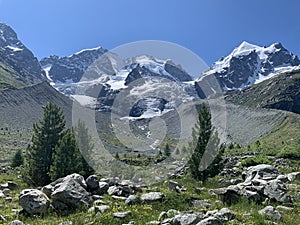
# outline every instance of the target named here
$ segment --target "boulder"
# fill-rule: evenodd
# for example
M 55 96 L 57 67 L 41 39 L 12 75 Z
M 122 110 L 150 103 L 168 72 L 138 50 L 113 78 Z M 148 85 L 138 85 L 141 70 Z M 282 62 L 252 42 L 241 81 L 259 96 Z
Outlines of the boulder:
M 266 206 L 265 208 L 259 211 L 259 214 L 262 215 L 268 216 L 270 218 L 276 220 L 282 220 L 282 217 L 280 213 L 272 206 Z
M 211 190 L 209 191 L 212 193 L 218 195 L 223 203 L 230 205 L 237 202 L 240 198 L 238 191 L 231 187 L 227 187 L 229 188 L 222 188 Z
M 223 224 L 219 219 L 212 216 L 209 217 L 202 220 L 198 223 L 195 225 L 223 225 Z
M 198 215 L 194 213 L 181 213 L 177 215 L 174 218 L 173 223 L 177 225 L 194 225 L 196 224 L 201 220 L 199 215 Z
M 113 217 L 118 218 L 124 218 L 132 213 L 130 212 L 132 211 L 125 211 L 123 212 L 119 212 L 113 213 Z
M 87 185 L 83 176 L 79 174 L 75 173 L 69 175 L 65 177 L 64 177 L 61 183 L 65 182 L 66 181 L 71 179 L 76 181 L 79 184 L 85 189 L 87 189 Z
M 86 180 L 86 182 L 88 190 L 92 190 L 91 191 L 98 189 L 96 188 L 99 188 L 99 181 L 97 176 L 95 175 L 90 175 Z
M 265 164 L 261 164 L 259 165 L 248 167 L 243 175 L 246 183 L 255 179 L 270 180 L 276 179 L 279 174 L 278 170 L 274 167 L 270 165 Z
M 151 193 L 142 194 L 140 198 L 143 203 L 148 203 L 158 201 L 162 201 L 164 197 L 164 194 L 160 192 L 149 192 Z
M 170 180 L 169 182 L 168 180 L 168 185 L 169 189 L 173 191 L 180 192 L 185 191 L 185 188 L 177 182 Z
M 300 178 L 300 172 L 293 172 L 288 174 L 287 173 L 288 180 L 292 182 L 296 180 L 298 180 L 299 182 Z
M 121 187 L 117 186 L 110 186 L 107 191 L 108 195 L 113 195 L 120 196 L 122 195 L 122 191 Z
M 100 181 L 98 184 L 98 188 L 92 191 L 92 194 L 95 195 L 95 194 L 98 195 L 102 195 L 106 193 L 107 193 L 109 186 L 110 185 L 106 182 Z
M 133 205 L 139 203 L 140 199 L 135 195 L 132 195 L 128 196 L 129 197 L 125 200 L 125 204 L 128 205 Z
M 19 203 L 24 210 L 31 215 L 45 213 L 48 209 L 50 205 L 50 201 L 48 197 L 42 192 L 36 189 L 25 189 L 21 191 L 19 198 Z
M 55 189 L 51 196 L 53 200 L 56 200 L 61 202 L 67 205 L 71 208 L 74 209 L 79 208 L 83 206 L 91 206 L 92 202 L 92 200 L 88 193 L 82 185 L 82 181 L 80 178 L 79 182 L 81 183 L 78 183 L 78 179 L 69 177 L 69 179 L 64 179 L 64 182 L 58 185 L 58 187 L 55 187 Z
M 269 182 L 268 182 L 265 187 L 264 190 L 264 195 L 265 195 L 272 201 L 276 201 L 282 203 L 284 203 L 291 202 L 291 198 L 288 194 L 287 196 L 287 189 L 285 185 L 277 180 L 273 180 Z
M 7 224 L 10 225 L 24 225 L 24 223 L 19 220 L 15 220 L 9 223 Z
M 54 190 L 54 187 L 50 184 L 45 186 L 44 186 L 41 191 L 46 194 L 50 199 L 51 197 L 51 195 Z

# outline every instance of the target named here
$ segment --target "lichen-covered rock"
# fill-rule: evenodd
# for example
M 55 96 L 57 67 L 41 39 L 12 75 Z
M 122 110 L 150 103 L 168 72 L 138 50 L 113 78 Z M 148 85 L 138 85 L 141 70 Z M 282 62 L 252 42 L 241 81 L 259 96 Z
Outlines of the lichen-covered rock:
M 50 201 L 48 197 L 42 192 L 36 189 L 24 189 L 26 190 L 22 190 L 19 197 L 19 203 L 25 211 L 31 215 L 45 213 L 48 209 L 50 205 Z

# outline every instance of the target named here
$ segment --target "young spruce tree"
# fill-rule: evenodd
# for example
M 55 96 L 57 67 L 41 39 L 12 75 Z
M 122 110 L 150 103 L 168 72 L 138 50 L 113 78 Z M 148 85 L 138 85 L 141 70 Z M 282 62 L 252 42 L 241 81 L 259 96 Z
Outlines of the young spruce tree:
M 30 145 L 27 150 L 26 159 L 26 178 L 29 183 L 33 185 L 40 186 L 46 185 L 51 181 L 49 173 L 50 171 L 50 167 L 53 161 L 53 155 L 55 148 L 62 136 L 65 125 L 65 119 L 62 111 L 59 107 L 52 103 L 48 103 L 44 110 L 43 119 L 37 123 L 33 124 L 33 132 Z
M 69 128 L 65 132 L 62 138 L 59 142 L 55 149 L 55 152 L 53 158 L 53 162 L 50 168 L 50 175 L 52 180 L 55 180 L 73 173 L 80 173 L 82 169 L 81 156 L 80 152 L 77 145 L 73 129 Z
M 224 145 L 219 149 L 218 145 L 219 141 L 217 137 L 217 133 L 216 132 L 213 138 L 215 143 L 209 143 L 210 139 L 212 136 L 213 132 L 211 120 L 211 114 L 206 104 L 203 103 L 199 113 L 197 122 L 192 132 L 192 139 L 189 145 L 190 151 L 191 149 L 192 154 L 190 158 L 189 163 L 191 173 L 194 178 L 203 182 L 209 177 L 214 176 L 217 174 L 221 167 L 222 155 L 224 151 Z M 212 157 L 211 164 L 206 167 L 208 168 L 203 169 L 200 164 L 203 157 L 207 148 L 208 144 L 218 151 L 217 152 L 216 155 L 214 151 L 209 157 Z
M 82 166 L 82 169 L 81 174 L 86 178 L 90 175 L 94 174 L 95 172 L 93 168 L 88 164 L 93 162 L 93 151 L 94 145 L 92 141 L 92 139 L 88 132 L 88 129 L 86 125 L 83 121 L 79 120 L 77 125 L 74 130 L 75 131 L 75 135 L 78 147 L 81 153 L 81 158 L 80 158 Z

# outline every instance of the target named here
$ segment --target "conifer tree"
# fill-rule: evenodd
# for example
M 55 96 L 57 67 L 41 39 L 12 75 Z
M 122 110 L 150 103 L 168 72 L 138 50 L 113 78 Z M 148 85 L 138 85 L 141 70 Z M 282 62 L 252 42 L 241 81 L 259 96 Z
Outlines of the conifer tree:
M 75 131 L 75 135 L 78 147 L 81 153 L 81 159 L 82 169 L 81 174 L 86 178 L 90 175 L 94 174 L 95 172 L 91 165 L 93 164 L 93 149 L 94 147 L 91 136 L 89 135 L 87 126 L 86 125 L 83 121 L 79 120 L 74 130 Z
M 76 142 L 75 136 L 73 130 L 70 128 L 65 131 L 65 132 L 62 138 L 59 142 L 55 149 L 55 152 L 53 158 L 53 162 L 50 168 L 50 175 L 52 180 L 55 180 L 73 173 L 80 173 L 82 169 L 82 166 L 81 155 Z
M 168 143 L 167 142 L 164 148 L 164 154 L 168 157 L 171 155 L 171 151 Z
M 204 176 L 203 171 L 200 171 L 200 163 L 212 133 L 211 115 L 209 110 L 207 106 L 203 103 L 199 112 L 197 123 L 193 129 L 192 134 L 192 139 L 189 145 L 189 148 L 191 148 L 192 154 L 189 161 L 190 170 L 193 177 L 198 180 L 204 180 Z
M 51 181 L 49 173 L 50 171 L 50 167 L 53 161 L 53 155 L 55 148 L 62 136 L 65 125 L 65 121 L 63 113 L 61 109 L 53 103 L 48 103 L 44 110 L 43 119 L 37 123 L 33 124 L 33 132 L 30 145 L 27 150 L 26 159 L 26 178 L 29 183 L 33 185 L 40 186 L 47 184 Z
M 23 165 L 24 161 L 24 158 L 21 150 L 19 148 L 15 154 L 12 160 L 12 162 L 11 166 L 14 167 L 18 167 L 22 165 Z

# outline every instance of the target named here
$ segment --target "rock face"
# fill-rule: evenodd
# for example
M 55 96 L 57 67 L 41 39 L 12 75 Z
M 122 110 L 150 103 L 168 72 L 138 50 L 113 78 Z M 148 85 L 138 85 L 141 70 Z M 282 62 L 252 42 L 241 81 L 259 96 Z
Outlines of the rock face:
M 35 84 L 44 80 L 45 80 L 44 73 L 37 59 L 29 49 L 18 39 L 17 35 L 13 29 L 4 23 L 0 23 L 0 58 L 1 66 L 6 65 L 4 68 L 9 67 L 5 69 L 10 71 L 12 73 L 8 74 L 12 77 L 6 77 L 7 84 L 6 82 L 7 87 L 14 86 L 23 86 L 31 84 Z M 6 84 L 3 83 L 1 84 L 2 79 L 0 79 L 0 87 Z M 1 73 L 2 77 L 5 73 Z
M 31 215 L 37 214 L 41 214 L 46 212 L 50 205 L 50 201 L 48 197 L 42 192 L 38 190 L 34 189 L 24 189 L 20 194 L 19 199 L 19 203 L 25 211 Z
M 47 73 L 49 78 L 54 82 L 61 82 L 63 83 L 69 80 L 73 82 L 77 82 L 80 80 L 84 73 L 91 64 L 103 54 L 107 51 L 101 47 L 97 47 L 99 48 L 89 49 L 83 50 L 70 56 L 65 57 L 61 57 L 54 55 L 49 56 L 51 57 L 43 58 L 40 63 Z
M 297 56 L 294 55 L 287 50 L 279 43 L 275 43 L 268 47 L 261 47 L 244 42 L 240 46 L 234 49 L 232 53 L 216 62 L 201 76 L 205 77 L 214 76 L 218 81 L 223 90 L 234 90 L 248 86 L 261 81 L 275 74 L 284 67 L 291 66 L 298 66 L 300 62 Z
M 77 180 L 70 178 L 63 180 L 63 183 L 58 183 L 54 189 L 54 191 L 51 195 L 52 199 L 61 202 L 65 204 L 69 207 L 73 209 L 80 208 L 85 206 L 89 207 L 92 203 L 92 200 L 88 193 Z

